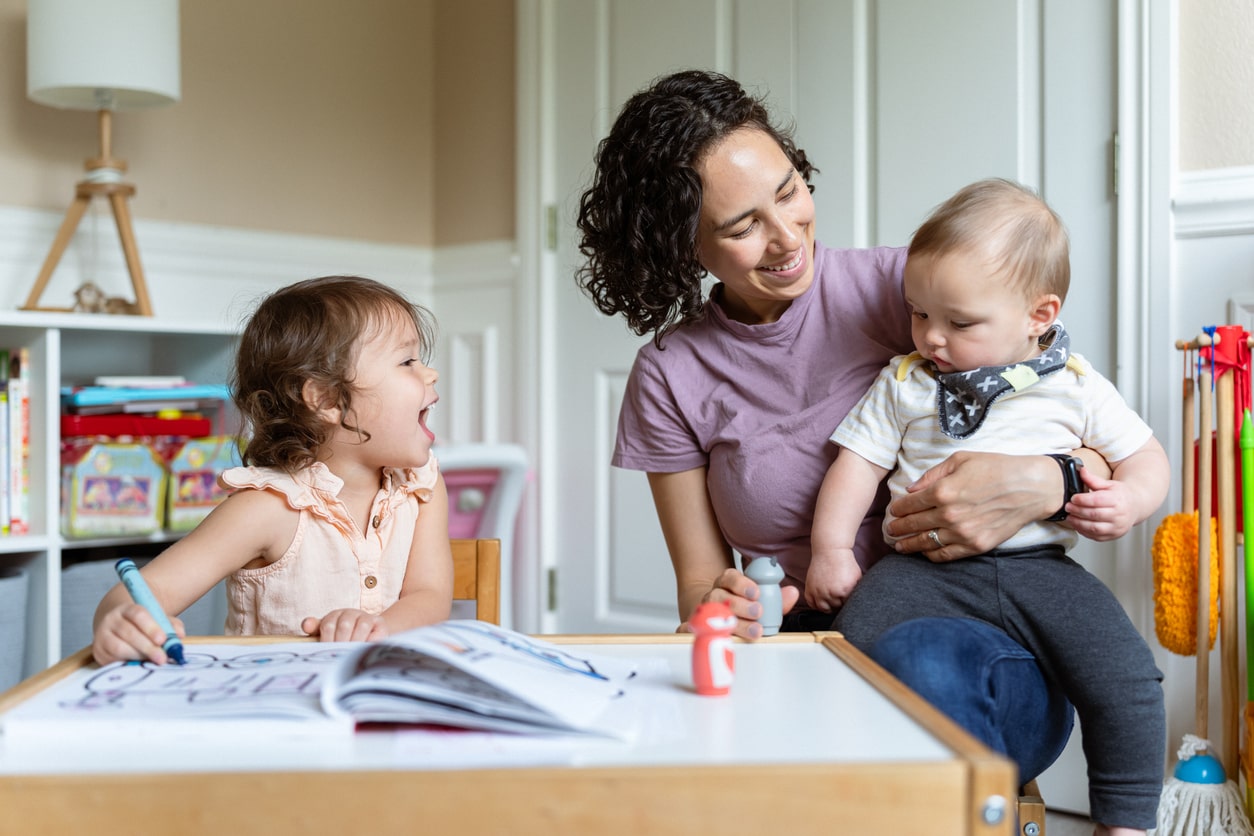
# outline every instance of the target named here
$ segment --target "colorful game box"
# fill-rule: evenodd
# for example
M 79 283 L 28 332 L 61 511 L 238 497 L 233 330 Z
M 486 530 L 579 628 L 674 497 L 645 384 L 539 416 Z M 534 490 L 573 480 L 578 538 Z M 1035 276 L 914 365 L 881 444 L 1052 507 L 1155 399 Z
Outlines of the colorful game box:
M 148 445 L 137 443 L 98 442 L 67 449 L 62 460 L 62 534 L 72 538 L 150 534 L 161 530 L 164 521 L 166 478 L 166 471 L 156 453 Z
M 242 464 L 236 438 L 228 435 L 222 435 L 187 440 L 169 462 L 170 479 L 168 493 L 166 528 L 172 531 L 186 531 L 195 527 L 227 494 L 218 483 L 218 475 L 226 469 Z

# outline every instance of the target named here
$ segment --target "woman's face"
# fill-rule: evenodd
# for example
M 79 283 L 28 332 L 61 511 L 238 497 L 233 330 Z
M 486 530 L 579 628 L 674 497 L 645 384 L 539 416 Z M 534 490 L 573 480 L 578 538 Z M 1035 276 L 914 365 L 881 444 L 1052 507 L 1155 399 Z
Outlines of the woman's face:
M 703 183 L 703 200 L 697 236 L 698 255 L 703 266 L 725 285 L 722 303 L 731 319 L 748 323 L 775 322 L 792 301 L 806 291 L 813 281 L 814 205 L 806 184 L 776 141 L 768 134 L 750 127 L 735 131 L 711 149 L 697 167 Z

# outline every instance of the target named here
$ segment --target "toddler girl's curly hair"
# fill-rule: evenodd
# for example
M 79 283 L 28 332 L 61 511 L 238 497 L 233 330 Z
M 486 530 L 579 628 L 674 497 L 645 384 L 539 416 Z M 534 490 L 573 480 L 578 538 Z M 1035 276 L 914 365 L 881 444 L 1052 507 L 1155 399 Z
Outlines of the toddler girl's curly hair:
M 313 464 L 334 430 L 305 399 L 305 385 L 312 382 L 327 400 L 340 409 L 342 427 L 369 437 L 368 432 L 352 424 L 353 380 L 358 345 L 391 325 L 411 321 L 418 332 L 424 363 L 428 360 L 435 338 L 435 321 L 428 310 L 409 302 L 401 293 L 379 282 L 356 276 L 330 276 L 301 281 L 269 294 L 257 307 L 241 335 L 230 381 L 233 401 L 241 415 L 245 440 L 244 464 L 271 467 L 292 473 Z

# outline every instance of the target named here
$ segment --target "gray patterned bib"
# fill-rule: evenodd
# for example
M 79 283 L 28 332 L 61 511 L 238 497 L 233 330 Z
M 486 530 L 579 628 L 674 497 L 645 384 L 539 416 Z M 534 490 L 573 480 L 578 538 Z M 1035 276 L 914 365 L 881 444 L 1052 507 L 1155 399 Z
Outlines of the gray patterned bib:
M 937 374 L 938 388 L 938 416 L 942 432 L 949 437 L 961 440 L 972 436 L 982 424 L 992 403 L 1008 390 L 1020 391 L 1034 384 L 1042 377 L 1064 367 L 1070 355 L 1070 338 L 1060 323 L 1055 323 L 1037 342 L 1044 350 L 1040 356 L 1017 364 L 981 367 L 970 371 Z

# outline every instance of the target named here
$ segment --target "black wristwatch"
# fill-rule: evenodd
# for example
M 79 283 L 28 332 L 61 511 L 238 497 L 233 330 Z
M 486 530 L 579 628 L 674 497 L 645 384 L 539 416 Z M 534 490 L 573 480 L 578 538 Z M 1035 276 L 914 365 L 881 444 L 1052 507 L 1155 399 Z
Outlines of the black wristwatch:
M 1075 494 L 1088 491 L 1080 475 L 1080 471 L 1084 465 L 1083 460 L 1078 457 L 1067 454 L 1046 454 L 1057 461 L 1061 469 L 1064 481 L 1064 498 L 1062 506 L 1051 516 L 1045 521 L 1056 522 L 1064 520 L 1068 517 L 1065 507 Z

